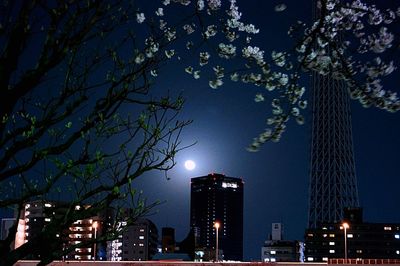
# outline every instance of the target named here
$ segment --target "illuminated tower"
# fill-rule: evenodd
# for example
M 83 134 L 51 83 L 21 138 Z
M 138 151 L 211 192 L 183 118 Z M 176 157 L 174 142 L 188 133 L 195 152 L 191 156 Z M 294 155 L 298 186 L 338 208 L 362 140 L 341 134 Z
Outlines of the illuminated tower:
M 191 179 L 191 207 L 190 211 L 191 219 L 191 227 L 199 232 L 198 247 L 207 250 L 215 251 L 216 245 L 216 230 L 214 226 L 215 222 L 218 222 L 220 226 L 218 229 L 219 249 L 225 260 L 243 260 L 243 183 L 242 179 L 229 177 L 219 174 L 211 174 Z
M 314 72 L 312 76 L 312 97 L 313 101 L 312 110 L 313 117 L 312 126 L 311 160 L 309 193 L 309 201 L 308 228 L 316 228 L 320 224 L 324 222 L 340 222 L 343 218 L 343 209 L 346 207 L 358 207 L 359 203 L 353 151 L 352 131 L 350 105 L 349 95 L 345 83 L 334 79 L 329 75 L 322 76 Z M 318 10 L 314 7 L 313 18 L 319 18 Z M 316 1 L 313 1 L 316 7 Z

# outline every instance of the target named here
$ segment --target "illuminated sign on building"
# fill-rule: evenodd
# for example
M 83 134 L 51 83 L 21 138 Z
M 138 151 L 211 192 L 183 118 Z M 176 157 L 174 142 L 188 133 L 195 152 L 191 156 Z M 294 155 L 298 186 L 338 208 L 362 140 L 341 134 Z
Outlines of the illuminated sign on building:
M 237 183 L 229 182 L 222 182 L 222 187 L 225 188 L 238 188 L 238 184 Z

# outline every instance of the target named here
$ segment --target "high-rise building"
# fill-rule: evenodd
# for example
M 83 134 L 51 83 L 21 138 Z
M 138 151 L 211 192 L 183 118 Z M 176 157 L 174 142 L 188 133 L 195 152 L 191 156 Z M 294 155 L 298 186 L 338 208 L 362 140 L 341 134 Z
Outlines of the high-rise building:
M 199 238 L 197 242 L 197 248 L 202 248 L 215 251 L 216 247 L 217 233 L 218 229 L 219 255 L 223 254 L 223 258 L 219 257 L 225 260 L 236 260 L 241 261 L 243 258 L 243 180 L 239 178 L 227 177 L 221 174 L 211 174 L 191 179 L 191 207 L 190 218 L 191 228 L 199 234 Z M 221 225 L 217 230 L 214 226 L 217 221 Z
M 312 132 L 309 198 L 308 228 L 316 228 L 323 223 L 330 222 L 340 222 L 343 218 L 343 209 L 346 207 L 358 207 L 359 203 L 353 151 L 352 128 L 349 95 L 345 82 L 334 79 L 332 75 L 321 75 L 315 72 L 312 74 Z M 314 9 L 313 15 L 316 19 L 320 16 L 316 1 L 313 1 Z

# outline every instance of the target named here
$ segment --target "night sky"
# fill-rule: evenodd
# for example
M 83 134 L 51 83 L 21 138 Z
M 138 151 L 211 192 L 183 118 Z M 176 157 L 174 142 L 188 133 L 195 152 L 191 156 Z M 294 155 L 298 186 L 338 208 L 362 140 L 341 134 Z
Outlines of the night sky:
M 189 231 L 190 219 L 190 178 L 205 175 L 214 172 L 233 177 L 241 177 L 244 181 L 244 260 L 260 260 L 261 248 L 270 233 L 272 222 L 280 222 L 284 223 L 284 238 L 290 240 L 302 240 L 307 223 L 311 128 L 310 108 L 305 111 L 306 122 L 302 127 L 291 121 L 287 129 L 279 143 L 266 143 L 258 153 L 250 153 L 245 149 L 264 128 L 266 119 L 270 111 L 270 104 L 254 103 L 254 97 L 258 88 L 240 83 L 228 82 L 217 90 L 210 89 L 206 78 L 196 81 L 184 72 L 182 65 L 176 67 L 172 66 L 161 69 L 152 94 L 159 95 L 168 91 L 172 94 L 182 93 L 186 102 L 180 118 L 193 120 L 192 124 L 183 131 L 181 143 L 189 145 L 196 141 L 195 145 L 178 153 L 176 167 L 169 172 L 167 180 L 162 172 L 150 172 L 136 180 L 137 187 L 142 190 L 149 203 L 158 200 L 165 202 L 155 208 L 149 218 L 157 224 L 161 235 L 161 227 L 175 227 L 177 241 L 183 240 Z M 357 102 L 352 101 L 352 112 L 354 148 L 360 203 L 364 210 L 364 220 L 370 222 L 400 222 L 399 166 L 400 134 L 400 113 L 392 114 L 372 108 L 366 110 Z M 292 45 L 286 33 L 290 25 L 298 19 L 309 20 L 311 16 L 311 0 L 286 1 L 287 8 L 284 12 L 276 13 L 273 8 L 281 1 L 252 0 L 246 1 L 237 1 L 243 13 L 243 20 L 255 24 L 261 31 L 254 39 L 267 54 L 273 50 L 279 51 Z M 184 162 L 189 159 L 196 161 L 196 167 L 192 172 L 184 169 Z M 396 76 L 389 85 L 399 86 L 399 69 L 392 75 Z M 309 87 L 309 78 L 306 74 L 303 79 Z M 189 60 L 182 63 L 195 64 Z
M 306 125 L 300 126 L 292 122 L 279 143 L 267 143 L 258 154 L 247 152 L 246 147 L 263 128 L 265 119 L 269 111 L 269 105 L 253 102 L 256 88 L 238 83 L 228 83 L 216 90 L 211 89 L 204 80 L 196 83 L 184 73 L 165 70 L 161 73 L 162 89 L 180 89 L 186 99 L 186 104 L 181 117 L 194 120 L 193 124 L 185 130 L 182 139 L 185 144 L 197 142 L 195 146 L 181 152 L 177 155 L 177 165 L 169 174 L 170 180 L 166 180 L 161 172 L 139 178 L 137 183 L 149 200 L 165 200 L 165 203 L 156 208 L 156 213 L 150 217 L 159 228 L 167 226 L 176 228 L 176 240 L 181 241 L 189 231 L 190 216 L 190 178 L 214 172 L 234 177 L 242 177 L 245 183 L 244 195 L 244 260 L 260 260 L 261 247 L 268 236 L 273 222 L 282 222 L 284 226 L 284 238 L 291 240 L 302 240 L 307 223 L 308 199 L 309 160 L 310 154 L 311 126 L 310 108 L 306 110 Z M 400 185 L 398 169 L 400 142 L 400 113 L 393 114 L 372 108 L 366 110 L 358 102 L 352 101 L 353 138 L 360 203 L 364 210 L 364 220 L 370 222 L 400 222 L 400 197 L 398 192 Z M 245 20 L 260 27 L 260 33 L 255 37 L 261 48 L 267 51 L 283 49 L 291 44 L 286 34 L 289 25 L 298 19 L 309 20 L 311 13 L 311 1 L 286 1 L 287 9 L 279 14 L 274 11 L 274 6 L 281 3 L 276 1 L 238 1 Z M 193 159 L 197 165 L 196 170 L 188 171 L 183 167 L 186 159 Z M 398 85 L 398 77 L 392 80 L 392 86 Z M 305 84 L 309 87 L 309 77 L 305 76 Z M 400 75 L 398 69 L 394 76 Z

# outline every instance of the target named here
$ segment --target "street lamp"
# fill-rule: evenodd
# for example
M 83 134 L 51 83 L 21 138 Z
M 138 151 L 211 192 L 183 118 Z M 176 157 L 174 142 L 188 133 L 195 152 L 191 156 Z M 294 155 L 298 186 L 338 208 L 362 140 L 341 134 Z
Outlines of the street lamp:
M 95 239 L 94 246 L 94 251 L 93 253 L 94 261 L 96 261 L 96 257 L 97 241 L 97 233 L 98 223 L 96 220 L 92 225 L 92 226 L 94 229 L 94 241 Z
M 346 222 L 345 221 L 342 225 L 344 230 L 344 257 L 347 262 L 347 229 L 349 229 L 349 224 Z
M 214 260 L 218 261 L 219 259 L 218 253 L 219 245 L 219 238 L 218 236 L 220 224 L 219 222 L 216 222 L 215 221 L 214 226 L 216 229 L 216 259 Z

